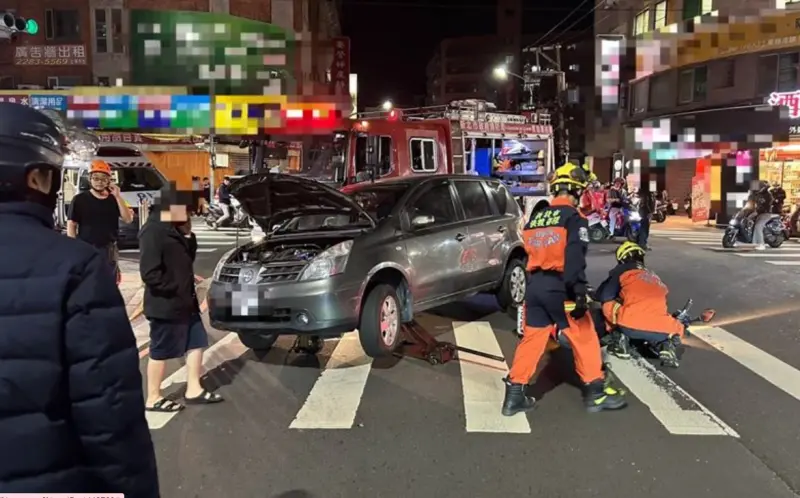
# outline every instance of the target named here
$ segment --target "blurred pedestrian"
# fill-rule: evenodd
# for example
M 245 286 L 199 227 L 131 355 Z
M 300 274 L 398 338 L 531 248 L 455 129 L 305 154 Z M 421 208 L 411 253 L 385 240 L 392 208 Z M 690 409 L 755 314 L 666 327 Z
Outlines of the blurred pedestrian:
M 158 195 L 147 221 L 140 232 L 140 273 L 145 286 L 143 313 L 150 323 L 150 356 L 147 367 L 147 387 L 146 410 L 156 412 L 178 412 L 184 408 L 184 404 L 165 398 L 161 392 L 166 360 L 186 357 L 187 387 L 184 399 L 186 404 L 210 404 L 224 401 L 221 396 L 205 389 L 200 383 L 203 351 L 208 345 L 208 335 L 201 318 L 193 266 L 197 250 L 197 240 L 191 229 L 190 212 L 191 192 L 178 191 L 173 183 L 163 188 Z
M 27 106 L 0 102 L 0 255 L 0 317 L 0 447 L 4 452 L 0 462 L 0 495 L 19 493 L 42 496 L 48 493 L 90 493 L 98 496 L 118 493 L 130 497 L 159 498 L 159 489 L 154 450 L 144 412 L 138 353 L 125 305 L 109 271 L 107 258 L 86 242 L 65 237 L 53 230 L 53 215 L 59 190 L 65 138 L 55 123 L 45 115 Z

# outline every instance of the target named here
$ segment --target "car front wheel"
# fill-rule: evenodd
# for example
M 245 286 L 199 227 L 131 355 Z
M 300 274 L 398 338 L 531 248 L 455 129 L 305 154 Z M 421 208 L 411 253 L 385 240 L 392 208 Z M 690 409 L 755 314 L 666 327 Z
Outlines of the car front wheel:
M 516 309 L 524 302 L 526 289 L 527 279 L 524 262 L 519 259 L 511 259 L 506 268 L 502 283 L 496 294 L 498 304 L 504 311 L 515 314 Z
M 377 284 L 369 293 L 363 305 L 359 327 L 359 337 L 362 348 L 367 355 L 373 358 L 389 356 L 398 348 L 402 341 L 401 330 L 402 323 L 401 318 L 402 312 L 399 299 L 394 287 L 388 284 Z
M 255 334 L 250 333 L 246 334 L 238 334 L 239 338 L 243 345 L 257 352 L 265 352 L 270 350 L 278 338 L 277 334 Z

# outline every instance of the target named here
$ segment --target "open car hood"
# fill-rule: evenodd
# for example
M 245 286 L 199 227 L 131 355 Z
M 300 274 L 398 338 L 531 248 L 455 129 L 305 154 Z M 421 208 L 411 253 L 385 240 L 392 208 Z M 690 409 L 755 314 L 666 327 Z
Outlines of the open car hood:
M 260 173 L 246 176 L 233 182 L 231 186 L 231 195 L 239 201 L 244 212 L 253 218 L 253 219 L 267 235 L 272 231 L 272 227 L 296 216 L 322 214 L 358 214 L 369 221 L 374 228 L 376 221 L 350 197 L 313 179 L 274 173 Z

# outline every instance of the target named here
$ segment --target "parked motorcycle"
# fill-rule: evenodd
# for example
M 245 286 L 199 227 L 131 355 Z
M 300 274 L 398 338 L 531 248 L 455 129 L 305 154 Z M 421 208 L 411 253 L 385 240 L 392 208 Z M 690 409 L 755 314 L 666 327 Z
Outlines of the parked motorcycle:
M 652 215 L 652 220 L 656 223 L 663 223 L 666 219 L 668 209 L 666 204 L 662 202 L 657 200 L 655 206 L 655 210 Z
M 752 243 L 755 221 L 755 217 L 751 217 L 746 214 L 744 210 L 740 210 L 730 221 L 723 236 L 722 245 L 725 248 L 733 248 L 736 242 L 747 243 Z M 764 242 L 772 248 L 780 247 L 790 234 L 779 214 L 771 214 L 769 219 L 764 227 Z

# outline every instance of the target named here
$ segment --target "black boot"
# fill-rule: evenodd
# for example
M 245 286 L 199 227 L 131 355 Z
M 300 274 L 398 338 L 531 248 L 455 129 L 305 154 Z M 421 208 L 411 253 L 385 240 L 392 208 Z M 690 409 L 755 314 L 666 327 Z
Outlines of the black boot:
M 588 412 L 594 413 L 606 410 L 616 410 L 624 408 L 628 405 L 621 392 L 610 385 L 606 385 L 605 381 L 601 379 L 593 382 L 584 386 L 584 402 Z
M 506 384 L 505 395 L 502 408 L 502 414 L 505 416 L 512 416 L 520 412 L 527 412 L 534 408 L 535 402 L 534 398 L 526 395 L 525 390 L 528 385 L 512 383 L 506 376 L 504 383 Z
M 676 368 L 680 367 L 680 361 L 682 357 L 684 348 L 681 341 L 680 337 L 676 335 L 667 340 L 662 342 L 657 345 L 658 354 L 661 361 L 661 365 L 665 367 Z
M 632 357 L 631 346 L 627 336 L 616 329 L 611 335 L 611 339 L 607 349 L 608 353 L 621 359 L 629 359 Z

